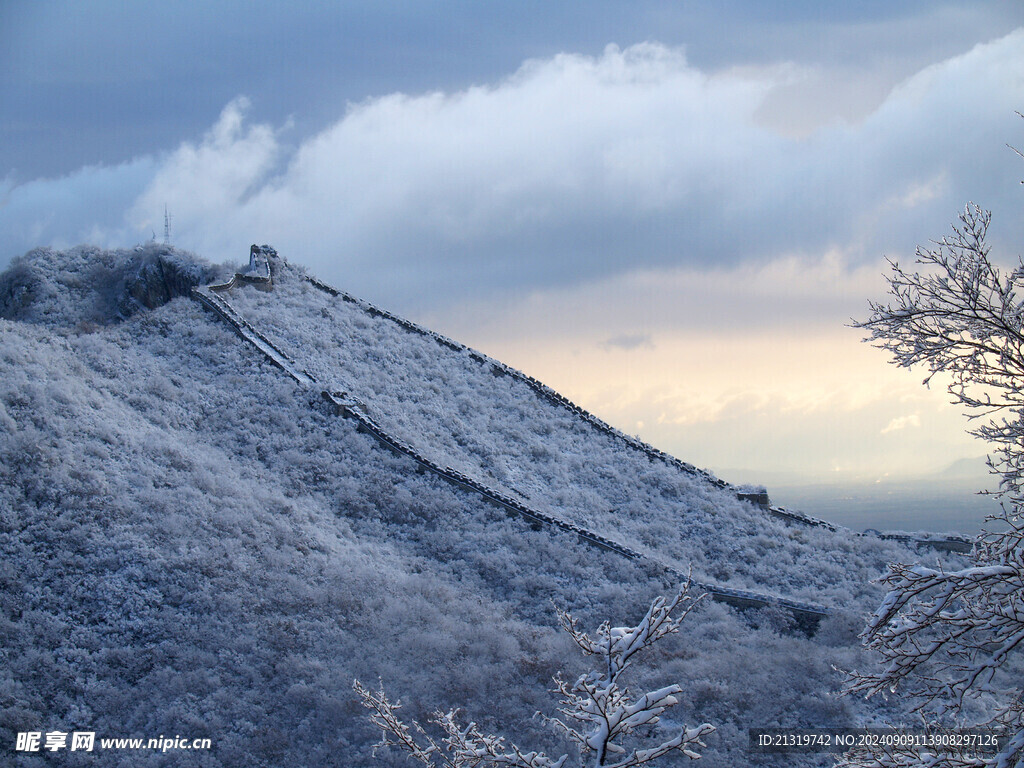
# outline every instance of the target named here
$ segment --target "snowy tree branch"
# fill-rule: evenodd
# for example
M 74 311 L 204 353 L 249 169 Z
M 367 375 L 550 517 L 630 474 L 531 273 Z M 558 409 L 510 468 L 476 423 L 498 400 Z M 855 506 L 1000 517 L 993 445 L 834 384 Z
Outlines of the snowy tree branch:
M 557 610 L 558 621 L 585 655 L 599 657 L 599 669 L 580 676 L 571 686 L 559 674 L 555 679 L 555 689 L 561 696 L 559 716 L 543 719 L 567 736 L 594 767 L 629 768 L 647 764 L 674 751 L 696 760 L 700 755 L 695 748 L 704 746 L 703 738 L 716 729 L 708 723 L 683 730 L 652 747 L 625 747 L 621 742 L 643 727 L 657 726 L 663 713 L 678 703 L 677 695 L 683 692 L 683 687 L 673 684 L 635 698 L 617 682 L 621 674 L 629 667 L 634 656 L 658 640 L 679 630 L 680 624 L 698 602 L 689 595 L 689 579 L 671 601 L 658 596 L 638 625 L 631 627 L 611 627 L 609 621 L 602 624 L 592 636 L 580 629 L 578 621 L 567 611 Z M 384 691 L 372 692 L 355 680 L 354 689 L 371 713 L 371 720 L 384 734 L 377 747 L 398 747 L 425 766 L 452 768 L 469 768 L 477 766 L 518 766 L 522 768 L 561 768 L 569 755 L 555 759 L 538 752 L 525 752 L 502 738 L 481 733 L 474 722 L 462 727 L 456 720 L 457 710 L 435 712 L 429 721 L 444 734 L 435 741 L 415 720 L 410 728 L 395 714 L 401 703 L 389 701 Z
M 1024 261 L 1007 274 L 991 263 L 985 241 L 991 214 L 969 204 L 951 235 L 935 243 L 935 248 L 917 250 L 917 263 L 927 271 L 911 273 L 890 262 L 891 304 L 871 304 L 872 317 L 854 325 L 869 331 L 868 340 L 893 354 L 893 363 L 902 367 L 924 366 L 928 385 L 939 373 L 948 379 L 947 391 L 980 424 L 970 431 L 995 448 L 988 466 L 999 478 L 1003 514 L 990 518 L 999 524 L 976 540 L 972 566 L 951 572 L 894 563 L 882 581 L 889 591 L 861 634 L 867 647 L 880 653 L 882 670 L 851 674 L 846 692 L 870 695 L 897 691 L 898 686 L 917 700 L 915 710 L 937 720 L 963 712 L 967 698 L 987 693 L 1007 702 L 987 723 L 1012 735 L 1008 747 L 992 758 L 908 749 L 847 754 L 841 766 L 1009 766 L 1019 764 L 1024 736 L 1020 682 L 1000 673 L 1007 659 L 1024 648 L 1024 555 L 1021 513 L 1024 484 L 1024 301 L 1021 297 Z

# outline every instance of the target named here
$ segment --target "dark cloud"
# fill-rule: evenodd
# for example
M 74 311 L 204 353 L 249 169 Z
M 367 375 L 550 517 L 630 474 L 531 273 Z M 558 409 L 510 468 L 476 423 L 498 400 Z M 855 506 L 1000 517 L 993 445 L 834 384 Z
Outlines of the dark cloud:
M 646 348 L 650 349 L 654 347 L 650 333 L 637 333 L 635 334 L 626 334 L 607 339 L 600 345 L 605 349 L 618 349 L 626 351 L 634 350 L 642 348 Z

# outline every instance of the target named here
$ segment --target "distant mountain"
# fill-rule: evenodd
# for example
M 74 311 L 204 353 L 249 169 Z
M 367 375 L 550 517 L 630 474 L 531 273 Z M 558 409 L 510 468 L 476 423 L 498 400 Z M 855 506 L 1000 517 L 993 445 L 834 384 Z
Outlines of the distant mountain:
M 981 481 L 981 488 L 991 482 L 991 476 L 986 456 L 975 457 L 958 459 L 936 474 L 941 477 L 951 479 L 955 478 L 976 481 Z
M 231 766 L 275 765 L 406 766 L 400 753 L 373 755 L 374 732 L 351 692 L 352 679 L 382 680 L 421 722 L 434 707 L 464 706 L 468 718 L 537 749 L 566 749 L 559 736 L 531 716 L 554 707 L 549 678 L 559 669 L 577 673 L 581 662 L 554 622 L 552 604 L 572 608 L 586 624 L 637 619 L 653 596 L 673 589 L 686 571 L 715 592 L 650 668 L 637 668 L 638 686 L 679 681 L 686 688 L 676 719 L 717 725 L 703 763 L 714 766 L 831 764 L 825 755 L 771 761 L 746 752 L 746 728 L 767 724 L 839 726 L 890 705 L 834 698 L 839 669 L 863 665 L 856 638 L 863 616 L 881 599 L 875 579 L 889 562 L 918 558 L 917 549 L 775 515 L 752 495 L 628 438 L 522 373 L 321 283 L 268 250 L 266 280 L 258 264 L 240 275 L 164 245 L 152 244 L 131 251 L 33 250 L 0 276 L 0 672 L 0 742 L 13 745 L 19 732 L 89 730 L 101 737 L 210 737 L 210 752 L 179 751 L 160 765 Z M 93 755 L 80 764 L 155 764 L 164 754 Z M 815 624 L 799 606 L 830 614 Z M 16 765 L 34 765 L 39 756 L 18 754 Z

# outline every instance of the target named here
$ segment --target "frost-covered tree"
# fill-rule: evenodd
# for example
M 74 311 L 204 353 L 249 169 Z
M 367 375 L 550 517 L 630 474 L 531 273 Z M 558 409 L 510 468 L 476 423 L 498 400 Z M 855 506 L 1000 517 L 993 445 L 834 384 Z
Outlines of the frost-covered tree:
M 987 724 L 1009 735 L 1008 745 L 997 755 L 944 754 L 910 748 L 846 756 L 842 766 L 1014 766 L 1024 764 L 1024 715 L 1020 679 L 1008 672 L 1007 665 L 1024 647 L 1024 523 L 1021 516 L 1024 489 L 1024 261 L 1011 271 L 1000 270 L 990 260 L 986 236 L 991 214 L 969 204 L 951 235 L 916 253 L 919 271 L 909 272 L 890 261 L 891 304 L 871 304 L 871 318 L 855 325 L 870 331 L 869 341 L 893 353 L 894 363 L 903 367 L 922 366 L 928 370 L 926 385 L 936 376 L 946 377 L 948 391 L 978 425 L 971 432 L 993 445 L 989 466 L 998 477 L 1002 513 L 994 517 L 976 543 L 970 567 L 950 572 L 914 565 L 893 565 L 883 580 L 889 591 L 862 634 L 867 646 L 882 655 L 881 671 L 852 675 L 847 690 L 869 695 L 902 689 L 916 700 L 916 709 L 936 724 L 964 712 L 970 699 L 982 696 L 998 703 Z
M 557 610 L 559 623 L 585 655 L 597 658 L 597 668 L 579 677 L 572 686 L 558 674 L 555 678 L 556 691 L 561 695 L 559 716 L 542 718 L 564 733 L 579 749 L 579 756 L 594 767 L 623 768 L 645 765 L 671 752 L 680 752 L 693 759 L 701 757 L 694 749 L 705 744 L 700 740 L 715 729 L 707 722 L 692 728 L 683 727 L 673 737 L 651 746 L 624 746 L 622 740 L 646 726 L 655 726 L 664 712 L 677 703 L 676 695 L 684 690 L 676 683 L 634 698 L 618 681 L 636 654 L 667 635 L 678 632 L 680 624 L 697 602 L 689 594 L 689 581 L 670 602 L 662 597 L 656 598 L 640 623 L 632 627 L 612 627 L 605 621 L 592 636 L 579 628 L 578 621 L 568 611 Z M 471 768 L 478 766 L 515 766 L 519 768 L 561 768 L 567 765 L 568 753 L 554 759 L 542 753 L 525 751 L 501 737 L 482 733 L 475 723 L 459 724 L 456 710 L 436 711 L 428 721 L 436 726 L 440 735 L 434 736 L 414 720 L 410 727 L 396 715 L 401 702 L 389 700 L 382 686 L 376 693 L 355 681 L 353 686 L 384 735 L 378 747 L 398 746 L 426 767 Z

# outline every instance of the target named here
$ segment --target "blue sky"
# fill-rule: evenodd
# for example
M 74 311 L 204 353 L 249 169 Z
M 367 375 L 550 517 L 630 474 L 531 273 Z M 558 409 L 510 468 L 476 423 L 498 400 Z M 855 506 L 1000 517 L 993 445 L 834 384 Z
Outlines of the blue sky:
M 793 473 L 812 479 L 922 473 L 985 450 L 962 435 L 964 421 L 915 374 L 894 371 L 845 324 L 883 294 L 883 255 L 909 260 L 916 244 L 942 236 L 968 199 L 993 210 L 992 244 L 1008 263 L 1021 253 L 1024 164 L 1005 146 L 1024 142 L 1024 9 L 1016 2 L 299 3 L 66 3 L 1 0 L 0 22 L 0 266 L 37 244 L 127 246 L 162 233 L 164 204 L 174 215 L 174 242 L 215 261 L 244 258 L 250 242 L 268 242 L 328 280 L 429 324 L 538 375 L 616 423 L 699 465 Z

